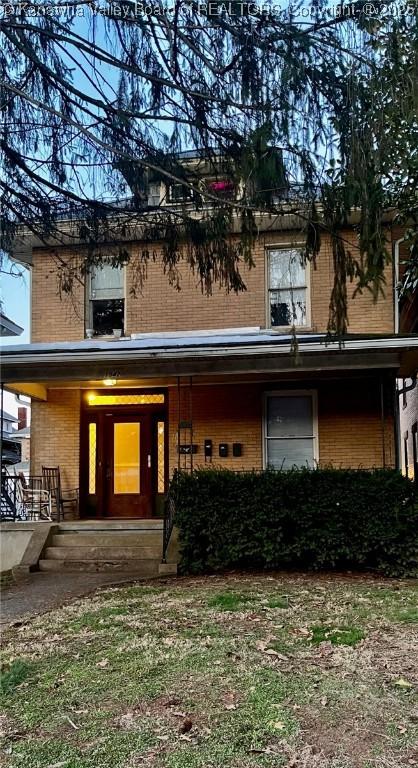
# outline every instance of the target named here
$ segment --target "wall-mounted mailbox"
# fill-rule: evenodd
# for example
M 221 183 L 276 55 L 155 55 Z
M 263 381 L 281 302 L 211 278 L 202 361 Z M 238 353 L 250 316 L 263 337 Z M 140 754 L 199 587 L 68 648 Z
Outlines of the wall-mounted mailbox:
M 179 454 L 183 455 L 187 455 L 196 454 L 198 450 L 198 446 L 196 444 L 190 445 L 192 444 L 180 444 L 178 448 L 178 450 Z
M 208 439 L 205 439 L 204 444 L 204 453 L 205 459 L 211 459 L 212 457 L 212 453 L 213 447 L 212 440 Z
M 224 443 L 220 443 L 219 446 L 219 456 L 223 458 L 227 457 L 228 455 L 228 444 Z
M 238 457 L 242 456 L 242 444 L 240 443 L 233 443 L 232 448 L 232 453 L 234 457 Z

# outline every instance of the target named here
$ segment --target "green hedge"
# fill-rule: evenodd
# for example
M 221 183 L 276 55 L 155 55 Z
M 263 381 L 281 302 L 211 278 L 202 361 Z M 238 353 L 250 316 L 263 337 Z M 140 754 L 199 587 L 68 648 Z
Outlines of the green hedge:
M 326 469 L 237 473 L 220 469 L 202 469 L 190 474 L 179 472 L 172 485 L 176 503 L 176 523 L 179 529 L 183 572 L 198 573 L 231 568 L 374 569 L 386 575 L 407 576 L 418 575 L 418 503 L 414 484 L 393 470 L 350 470 Z

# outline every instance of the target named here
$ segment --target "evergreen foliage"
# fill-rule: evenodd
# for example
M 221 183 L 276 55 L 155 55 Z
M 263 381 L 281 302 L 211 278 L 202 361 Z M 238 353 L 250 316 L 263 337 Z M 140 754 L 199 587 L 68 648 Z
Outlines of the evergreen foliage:
M 234 568 L 245 569 L 275 568 L 326 569 L 372 569 L 389 576 L 418 576 L 418 497 L 413 483 L 394 470 L 358 470 L 328 469 L 252 472 L 236 472 L 220 469 L 202 469 L 189 474 L 177 473 L 171 492 L 175 493 L 176 515 L 175 522 L 179 529 L 182 568 L 186 572 L 195 573 Z
M 306 239 L 301 258 L 316 259 L 324 232 L 332 236 L 335 272 L 329 322 L 330 331 L 344 333 L 347 329 L 347 290 L 371 290 L 376 298 L 384 289 L 383 267 L 391 257 L 382 223 L 383 208 L 392 207 L 391 222 L 408 227 L 411 258 L 404 286 L 413 290 L 417 281 L 418 79 L 418 30 L 416 5 L 350 3 L 338 15 L 335 4 L 320 0 L 308 4 L 301 0 L 282 12 L 235 3 L 206 5 L 174 3 L 172 10 L 159 1 L 149 6 L 122 0 L 99 6 L 83 0 L 63 5 L 8 3 L 0 19 L 1 186 L 2 202 L 1 246 L 9 251 L 18 226 L 23 225 L 47 242 L 70 243 L 80 237 L 87 255 L 84 270 L 110 253 L 103 245 L 113 243 L 111 258 L 122 264 L 132 257 L 124 242 L 133 235 L 144 244 L 136 256 L 142 281 L 157 238 L 164 243 L 163 259 L 168 278 L 177 285 L 181 260 L 194 271 L 207 294 L 215 282 L 232 291 L 243 291 L 242 264 L 250 264 L 259 215 L 269 217 L 277 230 L 284 216 L 293 213 L 301 220 Z M 148 182 L 161 179 L 167 187 L 180 184 L 187 200 L 175 206 L 147 205 Z M 56 261 L 63 290 L 71 291 L 74 279 L 83 279 L 78 268 L 61 258 L 57 247 Z M 239 193 L 230 196 L 203 181 L 208 170 L 214 179 L 231 179 Z M 349 245 L 341 235 L 341 228 L 358 210 L 357 241 Z M 244 234 L 239 245 L 229 235 L 237 218 Z M 184 163 L 183 150 L 197 154 L 197 163 Z

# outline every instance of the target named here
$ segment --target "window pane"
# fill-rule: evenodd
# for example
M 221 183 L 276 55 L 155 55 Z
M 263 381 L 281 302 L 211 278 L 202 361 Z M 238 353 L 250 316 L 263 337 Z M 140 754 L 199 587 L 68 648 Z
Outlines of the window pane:
M 114 494 L 131 494 L 140 492 L 140 425 L 137 421 L 133 423 L 123 422 L 114 424 Z
M 149 394 L 139 395 L 135 394 L 117 395 L 109 395 L 97 394 L 93 392 L 89 392 L 86 397 L 88 405 L 93 406 L 128 405 L 142 405 L 163 404 L 165 400 L 164 394 Z
M 164 493 L 165 489 L 165 441 L 164 437 L 165 433 L 165 425 L 163 421 L 157 423 L 157 456 L 158 470 L 157 468 L 158 476 L 158 493 Z
M 271 439 L 267 440 L 267 462 L 268 466 L 278 469 L 284 469 L 288 470 L 294 467 L 314 467 L 313 438 L 303 438 L 301 439 Z
M 95 494 L 96 490 L 96 447 L 97 443 L 96 434 L 96 423 L 89 423 L 89 458 L 88 462 L 89 488 L 89 494 Z
M 267 400 L 267 437 L 274 437 L 313 436 L 313 415 L 312 400 L 311 396 L 293 396 L 270 396 Z
M 293 325 L 300 326 L 306 325 L 306 289 L 295 289 L 291 291 L 283 290 L 270 292 L 271 327 L 289 326 Z
M 306 286 L 305 268 L 302 264 L 300 251 L 296 250 L 278 250 L 276 251 L 271 251 L 269 255 L 269 289 L 278 288 L 301 287 Z
M 108 335 L 112 334 L 114 328 L 123 330 L 124 324 L 124 299 L 116 299 L 114 300 L 96 300 L 91 302 L 92 308 L 92 318 L 93 328 L 96 335 Z
M 123 267 L 115 268 L 109 264 L 105 264 L 100 267 L 95 268 L 91 275 L 91 299 L 123 298 Z

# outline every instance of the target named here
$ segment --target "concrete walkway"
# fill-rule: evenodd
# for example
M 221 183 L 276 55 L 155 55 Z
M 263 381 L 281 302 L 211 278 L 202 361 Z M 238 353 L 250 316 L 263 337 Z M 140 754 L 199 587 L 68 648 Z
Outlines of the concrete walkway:
M 1 591 L 0 620 L 0 625 L 3 629 L 10 624 L 24 621 L 33 616 L 44 613 L 73 599 L 90 593 L 102 586 L 138 581 L 138 576 L 134 574 L 124 573 L 123 576 L 113 573 L 49 573 L 33 572 L 28 578 L 21 582 L 3 587 Z

